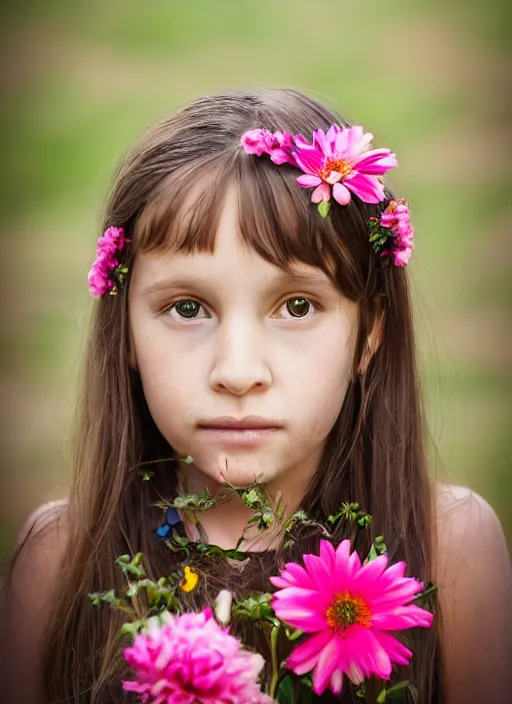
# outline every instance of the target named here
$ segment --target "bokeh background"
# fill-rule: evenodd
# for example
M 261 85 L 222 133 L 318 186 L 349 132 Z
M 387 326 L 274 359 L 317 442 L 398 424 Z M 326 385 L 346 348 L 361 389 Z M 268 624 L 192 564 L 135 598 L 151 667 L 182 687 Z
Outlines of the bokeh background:
M 512 468 L 510 460 L 511 340 L 507 330 L 511 305 L 510 188 L 510 14 L 501 0 L 412 1 L 408 0 L 193 0 L 90 0 L 25 2 L 4 8 L 0 33 L 2 61 L 0 131 L 2 160 L 0 192 L 2 333 L 2 447 L 0 562 L 4 562 L 24 518 L 41 502 L 67 494 L 70 424 L 90 307 L 86 279 L 99 231 L 103 204 L 116 162 L 130 143 L 148 125 L 197 95 L 230 87 L 284 85 L 296 87 L 324 99 L 375 134 L 377 145 L 395 149 L 402 165 L 393 175 L 394 183 L 413 205 L 417 246 L 410 269 L 414 289 L 420 357 L 432 443 L 432 470 L 443 480 L 471 486 L 494 505 L 512 545 Z

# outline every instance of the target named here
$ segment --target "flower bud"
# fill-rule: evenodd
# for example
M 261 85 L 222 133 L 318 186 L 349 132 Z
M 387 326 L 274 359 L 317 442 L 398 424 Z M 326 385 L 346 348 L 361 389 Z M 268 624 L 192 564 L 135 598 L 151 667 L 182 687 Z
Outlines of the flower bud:
M 214 611 L 217 621 L 222 625 L 226 626 L 231 621 L 232 593 L 228 590 L 221 590 L 218 595 L 214 603 Z

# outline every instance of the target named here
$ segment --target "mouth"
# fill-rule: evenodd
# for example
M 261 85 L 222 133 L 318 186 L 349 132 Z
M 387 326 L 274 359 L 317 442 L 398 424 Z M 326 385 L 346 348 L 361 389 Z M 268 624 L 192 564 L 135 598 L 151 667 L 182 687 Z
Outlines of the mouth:
M 225 445 L 231 445 L 241 447 L 255 447 L 269 440 L 275 433 L 283 428 L 283 424 L 276 420 L 255 416 L 248 416 L 243 418 L 225 417 L 203 420 L 198 423 L 198 427 L 205 437 L 215 442 Z
M 270 419 L 257 416 L 248 416 L 241 418 L 237 418 L 228 416 L 225 416 L 212 419 L 199 421 L 198 426 L 201 429 L 225 431 L 236 431 L 240 432 L 255 431 L 277 430 L 283 427 L 282 423 L 273 419 Z

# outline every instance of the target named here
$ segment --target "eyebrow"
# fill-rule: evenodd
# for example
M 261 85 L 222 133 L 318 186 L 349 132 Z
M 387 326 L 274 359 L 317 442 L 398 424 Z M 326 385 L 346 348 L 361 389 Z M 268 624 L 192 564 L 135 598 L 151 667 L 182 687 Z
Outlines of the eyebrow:
M 336 290 L 334 283 L 326 277 L 314 274 L 301 274 L 294 272 L 287 272 L 283 271 L 270 283 L 269 288 L 279 287 L 283 285 L 308 286 L 320 286 L 332 290 Z M 203 286 L 208 284 L 208 278 L 191 275 L 184 278 L 174 278 L 170 277 L 156 281 L 143 289 L 142 294 L 147 295 L 170 289 L 177 290 L 184 290 L 188 289 L 192 286 Z M 216 286 L 216 282 L 212 281 L 211 284 Z

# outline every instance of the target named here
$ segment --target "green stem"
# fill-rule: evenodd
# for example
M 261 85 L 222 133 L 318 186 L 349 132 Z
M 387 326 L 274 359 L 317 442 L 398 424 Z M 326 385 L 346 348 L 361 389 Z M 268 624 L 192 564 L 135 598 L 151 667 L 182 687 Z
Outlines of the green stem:
M 272 672 L 272 676 L 270 684 L 270 689 L 269 693 L 272 698 L 274 698 L 278 682 L 279 672 L 277 652 L 277 641 L 281 624 L 277 623 L 272 626 L 271 635 L 271 654 Z

